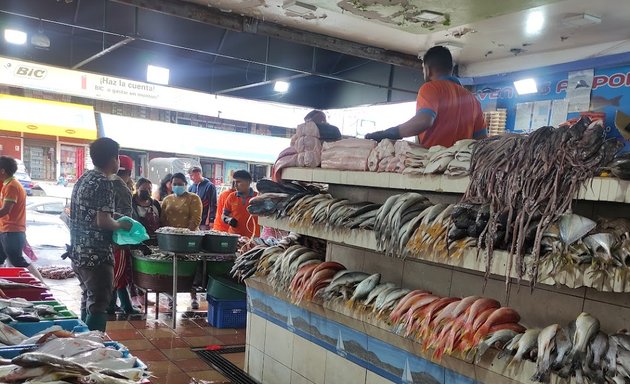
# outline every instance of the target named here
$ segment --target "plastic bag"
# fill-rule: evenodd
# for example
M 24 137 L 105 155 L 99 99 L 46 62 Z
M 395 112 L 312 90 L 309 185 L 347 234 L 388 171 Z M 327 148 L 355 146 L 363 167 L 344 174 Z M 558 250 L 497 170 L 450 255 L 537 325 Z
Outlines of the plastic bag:
M 144 241 L 148 240 L 149 236 L 144 226 L 139 222 L 129 217 L 124 216 L 118 219 L 117 222 L 123 221 L 127 221 L 132 223 L 132 227 L 129 231 L 122 229 L 117 230 L 113 232 L 113 242 L 119 245 L 135 245 L 140 244 Z

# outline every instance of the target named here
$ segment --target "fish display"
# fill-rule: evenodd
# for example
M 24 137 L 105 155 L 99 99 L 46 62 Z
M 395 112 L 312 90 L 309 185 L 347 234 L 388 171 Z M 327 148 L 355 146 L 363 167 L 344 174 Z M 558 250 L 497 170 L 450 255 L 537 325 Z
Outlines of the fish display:
M 526 249 L 525 244 L 526 238 L 533 238 L 532 252 L 531 285 L 537 281 L 543 235 L 552 223 L 556 222 L 565 214 L 571 211 L 573 198 L 585 184 L 612 160 L 619 147 L 619 141 L 605 139 L 605 128 L 599 121 L 593 122 L 585 115 L 575 124 L 558 128 L 542 127 L 528 135 L 504 135 L 477 141 L 473 150 L 469 185 L 462 199 L 463 203 L 489 206 L 489 219 L 480 236 L 477 246 L 484 253 L 486 262 L 486 277 L 490 272 L 496 240 L 502 238 L 508 245 L 509 257 L 507 270 L 511 270 L 514 264 L 519 277 L 523 277 L 527 270 L 525 262 Z
M 142 382 L 149 374 L 141 367 L 137 367 L 137 358 L 125 355 L 125 352 L 105 345 L 102 333 L 100 338 L 94 338 L 92 333 L 75 335 L 66 331 L 53 330 L 33 336 L 39 339 L 35 348 L 23 353 L 9 361 L 3 361 L 0 371 L 0 383 L 74 383 L 125 384 Z

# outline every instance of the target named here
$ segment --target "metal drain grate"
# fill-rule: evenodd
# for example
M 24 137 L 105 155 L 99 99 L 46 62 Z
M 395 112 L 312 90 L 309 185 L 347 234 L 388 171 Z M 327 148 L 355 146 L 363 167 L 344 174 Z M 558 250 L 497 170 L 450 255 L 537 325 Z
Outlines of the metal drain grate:
M 222 356 L 224 354 L 245 352 L 245 346 L 237 345 L 239 346 L 211 346 L 204 348 L 196 348 L 192 350 L 202 359 L 227 378 L 234 384 L 258 384 L 258 382 L 256 381 L 231 362 Z

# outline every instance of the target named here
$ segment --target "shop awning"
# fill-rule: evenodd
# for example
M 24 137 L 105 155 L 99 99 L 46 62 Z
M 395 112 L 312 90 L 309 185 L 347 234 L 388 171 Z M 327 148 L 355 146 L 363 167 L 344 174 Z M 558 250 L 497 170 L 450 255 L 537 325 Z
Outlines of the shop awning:
M 0 130 L 80 139 L 93 140 L 97 139 L 97 132 L 94 111 L 92 106 L 36 99 L 7 95 L 0 95 Z
M 104 114 L 100 114 L 102 130 L 101 136 L 109 137 L 117 141 L 123 148 L 191 155 L 203 157 L 236 160 L 257 163 L 274 163 L 279 153 L 290 145 L 290 139 L 233 132 L 133 118 Z

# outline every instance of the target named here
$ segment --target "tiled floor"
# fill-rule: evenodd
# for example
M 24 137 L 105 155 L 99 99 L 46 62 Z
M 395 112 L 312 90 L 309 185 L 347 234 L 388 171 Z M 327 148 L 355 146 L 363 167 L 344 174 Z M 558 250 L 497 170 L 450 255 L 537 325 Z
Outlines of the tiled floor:
M 218 329 L 209 326 L 205 317 L 182 318 L 190 302 L 188 294 L 179 294 L 178 299 L 178 323 L 175 330 L 169 328 L 170 316 L 166 315 L 167 308 L 161 306 L 159 319 L 154 319 L 154 311 L 151 307 L 146 319 L 142 316 L 135 316 L 124 319 L 119 318 L 107 323 L 107 333 L 110 338 L 123 344 L 136 356 L 147 364 L 152 374 L 151 383 L 158 384 L 223 383 L 231 382 L 204 361 L 198 358 L 191 348 L 204 347 L 211 345 L 245 345 L 245 329 Z M 80 309 L 80 290 L 75 279 L 57 281 L 53 280 L 47 281 L 55 298 L 78 314 Z M 243 370 L 244 353 L 223 355 Z M 207 303 L 200 299 L 200 314 L 206 313 Z M 155 300 L 154 295 L 150 295 L 150 300 Z

